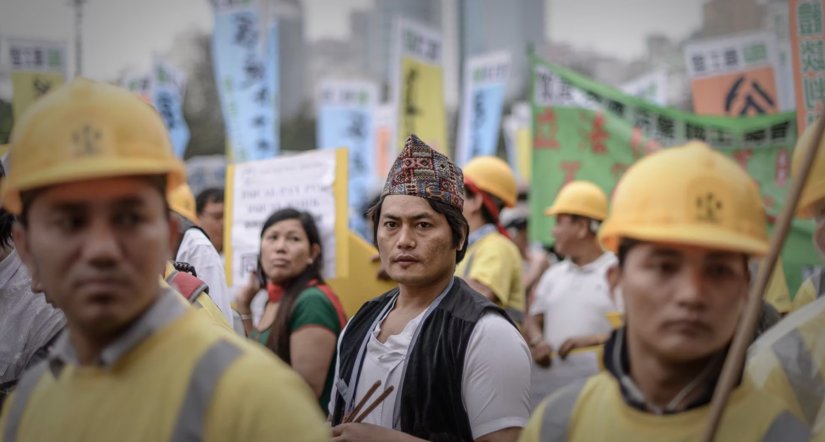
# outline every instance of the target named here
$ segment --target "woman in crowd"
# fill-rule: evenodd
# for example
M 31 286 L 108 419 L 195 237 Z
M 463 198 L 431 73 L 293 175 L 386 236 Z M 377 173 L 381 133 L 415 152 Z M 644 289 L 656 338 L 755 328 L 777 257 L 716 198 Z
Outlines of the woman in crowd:
M 333 376 L 337 339 L 346 322 L 345 314 L 338 298 L 324 282 L 321 275 L 323 259 L 319 234 L 315 223 L 308 213 L 288 208 L 274 212 L 263 224 L 257 272 L 251 275 L 247 284 L 238 295 L 238 311 L 242 318 L 247 335 L 265 345 L 303 377 L 315 393 L 323 410 L 327 410 Z M 263 286 L 269 297 L 259 322 L 255 326 L 251 318 L 250 307 L 251 301 Z

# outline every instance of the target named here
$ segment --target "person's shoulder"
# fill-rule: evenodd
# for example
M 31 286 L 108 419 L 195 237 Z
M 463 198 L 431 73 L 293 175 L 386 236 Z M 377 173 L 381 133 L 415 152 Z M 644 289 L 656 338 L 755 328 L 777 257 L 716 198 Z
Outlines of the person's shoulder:
M 494 232 L 487 235 L 479 241 L 481 243 L 490 248 L 510 252 L 514 252 L 517 254 L 519 254 L 518 248 L 513 241 L 505 236 L 499 232 Z
M 798 341 L 803 340 L 807 336 L 811 337 L 820 335 L 825 332 L 825 297 L 822 297 L 785 317 L 778 323 L 758 338 L 751 346 L 750 351 L 753 354 L 775 346 L 781 341 Z

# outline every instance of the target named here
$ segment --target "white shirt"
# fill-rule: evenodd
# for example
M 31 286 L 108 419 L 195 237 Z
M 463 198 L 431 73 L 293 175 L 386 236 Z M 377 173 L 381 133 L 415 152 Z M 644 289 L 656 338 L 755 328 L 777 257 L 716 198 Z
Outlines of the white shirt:
M 531 359 L 528 347 L 516 328 L 498 314 L 488 313 L 477 322 L 467 347 L 462 380 L 462 400 L 468 416 L 474 439 L 509 427 L 524 427 L 528 421 L 530 410 L 530 381 Z M 354 403 L 358 403 L 377 380 L 381 380 L 381 385 L 367 402 L 371 403 L 390 385 L 396 386 L 393 391 L 363 422 L 389 428 L 393 428 L 394 410 L 405 360 L 415 330 L 425 315 L 424 311 L 419 316 L 410 321 L 399 334 L 390 336 L 384 344 L 377 339 L 380 332 L 380 324 L 371 332 L 358 382 L 358 388 Z M 339 363 L 336 363 L 335 381 L 338 381 Z M 335 398 L 336 391 L 334 382 L 331 398 Z M 330 413 L 333 413 L 334 399 L 330 403 Z M 346 330 L 340 336 L 345 336 Z
M 568 260 L 552 265 L 542 276 L 536 288 L 535 299 L 530 308 L 530 315 L 543 315 L 545 341 L 556 350 L 569 338 L 610 332 L 612 328 L 606 316 L 607 313 L 619 310 L 619 306 L 615 305 L 610 296 L 607 275 L 607 270 L 618 262 L 612 253 L 606 252 L 596 260 L 584 266 L 579 266 Z
M 230 294 L 226 284 L 224 268 L 220 256 L 206 235 L 196 228 L 189 228 L 184 234 L 175 260 L 188 263 L 194 267 L 198 277 L 206 283 L 209 289 L 209 296 L 226 318 L 230 327 L 233 323 Z

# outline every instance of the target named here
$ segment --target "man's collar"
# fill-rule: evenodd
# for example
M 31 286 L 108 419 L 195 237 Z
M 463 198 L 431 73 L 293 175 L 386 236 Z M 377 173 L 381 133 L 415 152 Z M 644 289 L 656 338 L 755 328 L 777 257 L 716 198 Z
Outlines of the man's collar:
M 613 332 L 605 345 L 603 355 L 603 363 L 605 368 L 618 382 L 623 401 L 632 407 L 645 412 L 652 412 L 656 414 L 672 414 L 679 413 L 704 406 L 710 403 L 718 380 L 718 375 L 708 374 L 704 380 L 698 380 L 705 384 L 696 388 L 702 388 L 702 394 L 684 407 L 676 410 L 671 409 L 667 407 L 661 408 L 649 403 L 642 392 L 630 376 L 630 367 L 629 354 L 626 335 L 626 326 Z M 727 349 L 718 355 L 708 364 L 715 364 L 720 357 L 723 362 L 727 354 Z M 737 381 L 737 387 L 741 382 L 742 374 Z
M 186 312 L 187 308 L 176 296 L 173 290 L 165 288 L 158 298 L 140 318 L 113 342 L 103 349 L 97 362 L 98 367 L 112 368 L 122 357 L 156 332 L 167 325 Z M 52 352 L 49 357 L 49 366 L 53 374 L 57 377 L 61 369 L 67 364 L 79 365 L 76 352 L 71 344 L 68 330 L 65 330 L 58 339 Z

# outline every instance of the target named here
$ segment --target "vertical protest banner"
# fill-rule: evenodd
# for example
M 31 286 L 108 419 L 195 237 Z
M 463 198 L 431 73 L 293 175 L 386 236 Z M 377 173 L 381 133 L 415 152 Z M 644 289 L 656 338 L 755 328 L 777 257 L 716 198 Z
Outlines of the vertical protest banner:
M 512 106 L 511 113 L 505 117 L 502 126 L 507 154 L 508 162 L 511 168 L 520 182 L 527 184 L 531 183 L 532 163 L 532 118 L 530 105 L 526 102 L 517 102 Z
M 465 63 L 463 84 L 464 88 L 455 157 L 458 165 L 462 167 L 475 156 L 487 156 L 496 154 L 502 115 L 510 67 L 510 55 L 504 51 L 468 58 Z
M 780 105 L 779 111 L 783 112 L 796 110 L 796 101 L 794 93 L 794 75 L 792 63 L 790 21 L 788 1 L 781 1 L 771 1 L 766 3 L 766 29 L 773 34 L 776 44 L 776 59 L 775 72 Z
M 345 148 L 310 152 L 296 155 L 232 164 L 227 167 L 227 185 L 225 195 L 225 228 L 224 251 L 228 285 L 232 286 L 234 281 L 245 281 L 249 274 L 256 270 L 260 244 L 260 234 L 263 223 L 273 212 L 285 208 L 292 208 L 310 213 L 318 226 L 324 260 L 323 273 L 325 278 L 347 277 L 348 273 L 347 208 L 347 193 L 348 155 Z
M 644 99 L 660 106 L 665 106 L 667 103 L 667 90 L 668 84 L 667 71 L 660 69 L 645 74 L 638 77 L 621 85 L 620 88 L 623 92 L 629 95 Z
M 692 140 L 704 141 L 737 161 L 759 185 L 768 216 L 775 216 L 781 207 L 790 183 L 790 157 L 796 141 L 795 114 L 790 112 L 752 117 L 727 117 L 698 115 L 670 108 L 662 107 L 626 94 L 568 70 L 536 58 L 533 62 L 531 99 L 533 107 L 533 168 L 530 203 L 530 238 L 550 244 L 554 219 L 543 215 L 544 209 L 551 204 L 560 188 L 569 181 L 580 179 L 592 181 L 609 194 L 625 170 L 638 159 L 652 152 Z M 784 270 L 790 287 L 798 287 L 805 269 L 818 262 L 819 258 L 810 241 L 811 225 L 796 219 L 783 251 Z
M 38 40 L 15 38 L 8 38 L 7 43 L 13 95 L 12 104 L 14 119 L 18 119 L 22 112 L 38 98 L 49 91 L 58 87 L 65 82 L 67 71 L 67 42 Z
M 443 45 L 441 33 L 419 23 L 398 17 L 395 22 L 394 37 L 394 60 L 392 80 L 394 103 L 398 113 L 397 129 L 395 139 L 395 149 L 400 152 L 406 138 L 413 132 L 432 147 L 444 153 L 448 152 L 446 126 L 446 115 L 443 85 Z
M 375 158 L 373 151 L 375 144 L 375 134 L 373 120 L 378 91 L 377 86 L 372 82 L 352 80 L 323 80 L 319 86 L 317 101 L 317 143 L 319 149 L 330 149 L 345 146 L 349 151 L 349 205 L 351 209 L 350 227 L 361 235 L 366 236 L 366 224 L 361 214 L 373 185 L 375 173 Z
M 386 178 L 396 156 L 396 150 L 394 136 L 396 125 L 396 107 L 391 104 L 382 104 L 375 107 L 374 116 L 374 138 L 375 178 L 377 183 L 382 184 Z
M 250 0 L 213 0 L 214 16 L 214 25 L 212 45 L 216 84 L 227 134 L 227 156 L 229 160 L 239 162 L 270 158 L 278 154 L 279 150 L 277 111 L 277 22 L 266 23 L 261 17 L 257 2 Z
M 825 29 L 823 25 L 823 9 L 825 9 L 825 0 L 789 0 L 791 52 L 794 77 L 794 87 L 795 91 L 798 129 L 800 133 L 819 116 L 823 109 L 823 99 L 825 99 Z
M 183 114 L 183 96 L 185 88 L 186 78 L 185 73 L 175 68 L 159 57 L 155 57 L 151 87 L 151 94 L 154 106 L 163 119 L 168 132 L 175 153 L 178 158 L 183 158 L 190 138 L 190 131 Z
M 691 84 L 694 112 L 698 114 L 709 115 L 748 116 L 775 113 L 782 107 L 777 89 L 775 67 L 778 63 L 775 35 L 767 32 L 758 32 L 749 34 L 690 43 L 685 48 L 685 57 Z

